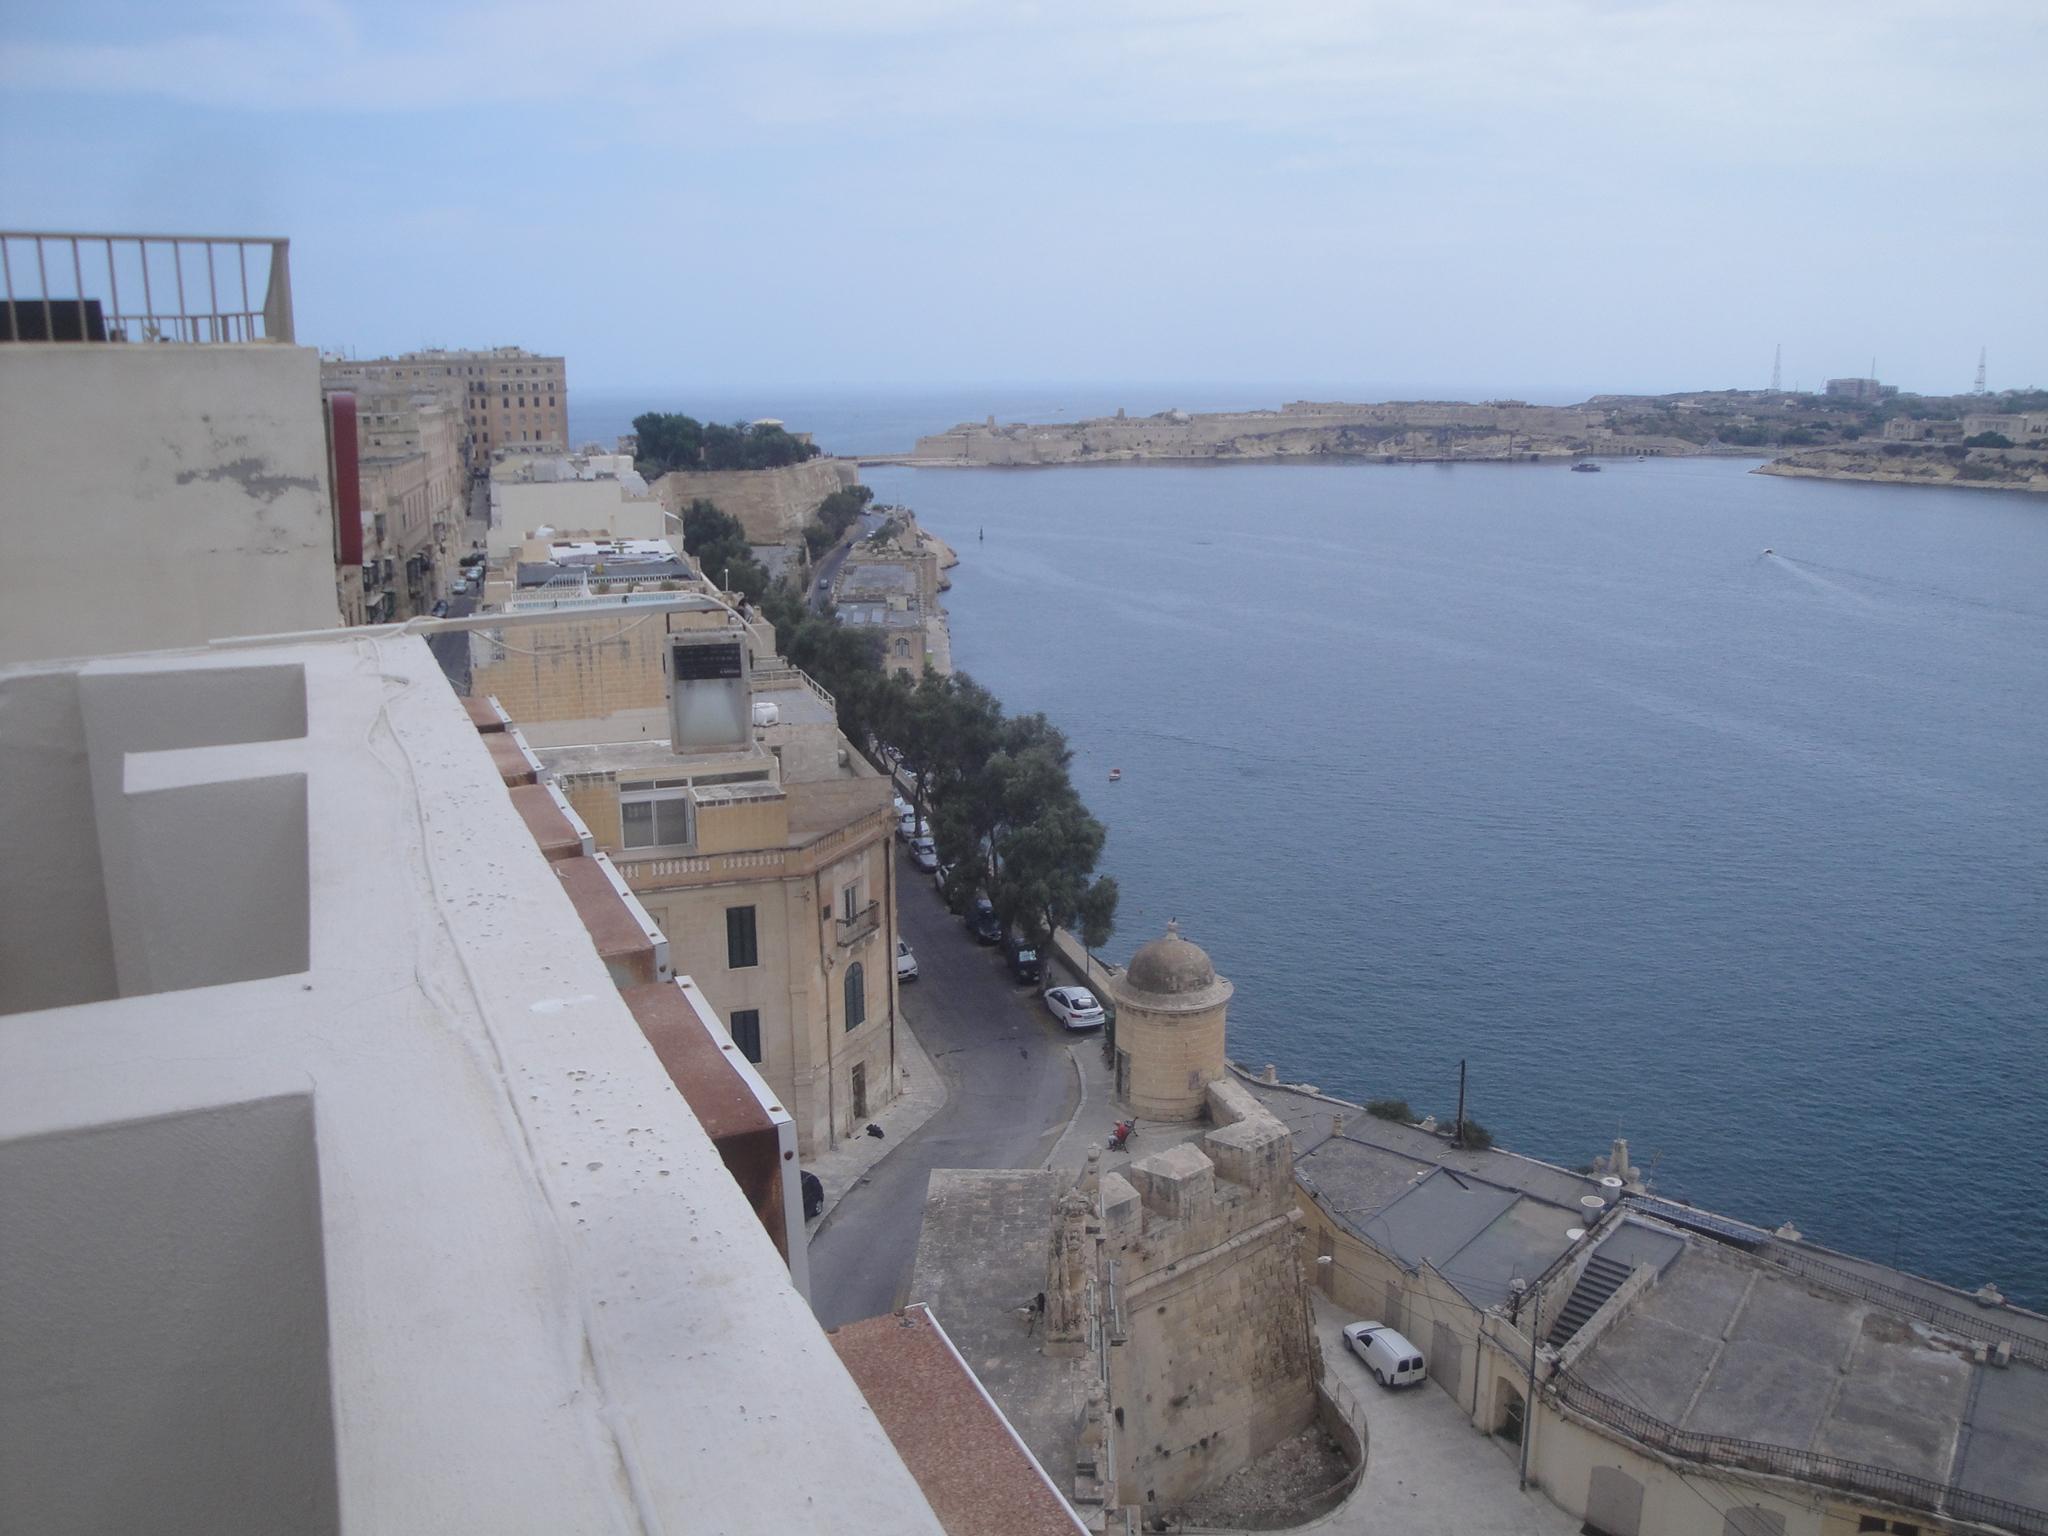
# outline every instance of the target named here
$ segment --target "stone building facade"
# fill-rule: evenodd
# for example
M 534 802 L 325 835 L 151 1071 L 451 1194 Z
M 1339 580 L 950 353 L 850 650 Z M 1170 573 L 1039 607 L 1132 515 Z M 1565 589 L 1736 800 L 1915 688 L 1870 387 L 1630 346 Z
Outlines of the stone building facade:
M 832 699 L 774 652 L 772 629 L 763 621 L 746 622 L 714 595 L 651 593 L 650 606 L 626 611 L 601 598 L 590 609 L 506 615 L 503 627 L 478 628 L 470 636 L 471 696 L 495 698 L 520 725 L 540 764 L 668 940 L 672 964 L 693 976 L 742 1049 L 793 1114 L 805 1157 L 860 1129 L 896 1094 L 898 999 L 893 957 L 897 925 L 890 786 L 839 733 Z M 678 636 L 730 634 L 743 653 L 745 740 L 675 747 L 667 649 Z
M 1111 1352 L 1108 1405 L 1122 1416 L 1116 1474 L 1118 1503 L 1150 1510 L 1175 1507 L 1305 1428 L 1316 1418 L 1318 1364 L 1300 1250 L 1288 1129 L 1236 1083 L 1219 1078 L 1205 1085 L 1205 1106 L 1215 1127 L 1199 1138 L 1147 1156 L 1100 1178 L 1102 1294 L 1114 1295 L 1122 1345 Z

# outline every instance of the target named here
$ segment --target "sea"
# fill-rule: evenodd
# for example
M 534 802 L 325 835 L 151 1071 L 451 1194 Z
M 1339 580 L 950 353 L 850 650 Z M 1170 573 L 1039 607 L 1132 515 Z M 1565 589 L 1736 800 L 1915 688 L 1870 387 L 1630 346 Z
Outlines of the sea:
M 1468 1111 L 1509 1148 L 1572 1167 L 1622 1136 L 1658 1191 L 1954 1284 L 2048 1306 L 2048 497 L 1797 480 L 1754 474 L 1755 460 L 1607 461 L 1597 476 L 1553 465 L 1155 464 L 1016 470 L 867 469 L 879 500 L 908 505 L 961 555 L 947 597 L 955 660 L 1017 712 L 1042 711 L 1068 735 L 1081 795 L 1110 831 L 1101 867 L 1121 884 L 1115 961 L 1175 920 L 1237 986 L 1228 1028 L 1235 1059 L 1350 1099 L 1391 1098 L 1448 1118 L 1464 1071 Z M 888 453 L 963 419 L 1066 420 L 1115 410 L 1232 408 L 1340 392 L 1137 386 L 727 398 L 717 420 L 776 415 L 836 452 Z M 1423 397 L 1361 385 L 1350 398 Z

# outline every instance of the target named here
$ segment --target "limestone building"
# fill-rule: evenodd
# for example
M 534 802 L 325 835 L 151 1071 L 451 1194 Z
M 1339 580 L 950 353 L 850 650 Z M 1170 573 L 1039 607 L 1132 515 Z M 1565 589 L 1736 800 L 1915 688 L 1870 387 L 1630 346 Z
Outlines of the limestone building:
M 512 602 L 466 629 L 470 697 L 494 699 L 522 728 L 541 769 L 562 793 L 667 938 L 675 967 L 691 975 L 793 1115 L 806 1157 L 861 1129 L 897 1090 L 896 898 L 890 786 L 839 733 L 833 699 L 775 653 L 772 627 L 743 617 L 708 590 L 664 591 L 672 580 L 641 591 Z
M 1345 1314 L 1390 1322 L 1423 1349 L 1431 1380 L 1478 1430 L 1523 1445 L 1527 1478 L 1550 1499 L 1603 1536 L 1845 1536 L 1863 1532 L 2048 1533 L 2048 1319 L 2007 1304 L 1990 1286 L 1972 1295 L 1808 1243 L 1790 1226 L 1771 1232 L 1647 1193 L 1622 1141 L 1584 1175 L 1500 1150 L 1459 1150 L 1425 1128 L 1383 1121 L 1309 1090 L 1249 1080 L 1242 1085 L 1293 1131 L 1294 1171 L 1321 1290 Z
M 569 447 L 566 366 L 563 357 L 536 355 L 514 345 L 476 350 L 428 350 L 375 359 L 328 358 L 323 363 L 323 378 L 329 388 L 405 389 L 452 385 L 461 398 L 474 454 L 480 463 L 503 451 L 565 453 Z

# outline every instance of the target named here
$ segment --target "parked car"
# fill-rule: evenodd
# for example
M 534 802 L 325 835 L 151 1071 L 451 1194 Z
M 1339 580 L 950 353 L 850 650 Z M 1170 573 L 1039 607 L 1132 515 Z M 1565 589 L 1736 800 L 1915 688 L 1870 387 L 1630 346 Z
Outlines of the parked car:
M 911 814 L 914 809 L 911 804 L 897 794 L 892 800 L 893 809 L 899 823 L 906 815 Z
M 918 838 L 911 843 L 910 848 L 912 860 L 919 869 L 930 872 L 938 869 L 939 861 L 935 843 L 929 836 Z
M 1050 989 L 1045 993 L 1045 1001 L 1048 1008 L 1068 1030 L 1082 1030 L 1100 1027 L 1105 1023 L 1105 1012 L 1092 993 L 1087 988 L 1070 986 Z
M 1003 932 L 1001 923 L 995 912 L 991 901 L 985 895 L 974 899 L 970 904 L 964 917 L 964 923 L 979 944 L 993 945 L 1001 941 Z
M 466 579 L 458 578 L 452 582 L 450 589 L 451 593 L 457 596 L 466 595 L 469 590 L 469 583 Z
M 897 979 L 901 982 L 916 980 L 919 974 L 916 960 L 911 949 L 905 941 L 900 938 L 896 942 L 895 964 Z
M 1377 1381 L 1384 1387 L 1397 1387 L 1415 1384 L 1426 1377 L 1426 1366 L 1421 1351 L 1397 1331 L 1377 1321 L 1362 1321 L 1346 1325 L 1343 1334 L 1347 1345 L 1367 1366 Z
M 898 821 L 898 834 L 906 843 L 930 836 L 929 822 L 918 817 L 913 809 L 900 815 Z
M 1037 946 L 1026 941 L 1017 930 L 1013 929 L 1004 936 L 1004 951 L 1012 975 L 1020 982 L 1035 984 L 1040 980 L 1042 972 L 1040 955 Z

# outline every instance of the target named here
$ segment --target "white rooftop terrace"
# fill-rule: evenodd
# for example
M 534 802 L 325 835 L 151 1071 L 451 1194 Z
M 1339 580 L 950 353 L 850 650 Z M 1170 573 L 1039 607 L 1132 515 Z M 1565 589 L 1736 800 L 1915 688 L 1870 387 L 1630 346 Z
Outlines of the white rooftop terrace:
M 0 1103 L 0 1528 L 43 1532 L 938 1531 L 928 1505 L 795 1289 L 764 1230 L 641 1033 L 423 640 L 388 630 L 0 670 Z

